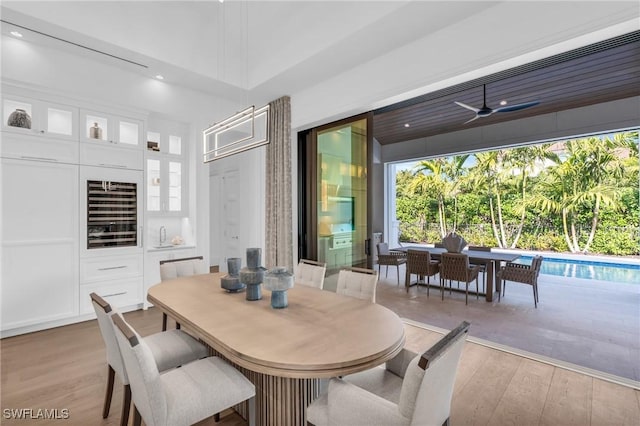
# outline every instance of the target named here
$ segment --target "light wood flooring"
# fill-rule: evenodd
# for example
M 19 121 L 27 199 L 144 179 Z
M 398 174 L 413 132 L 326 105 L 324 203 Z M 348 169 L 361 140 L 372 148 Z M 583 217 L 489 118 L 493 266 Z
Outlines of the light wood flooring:
M 452 405 L 452 425 L 474 424 L 479 425 L 553 425 L 557 426 L 618 425 L 640 425 L 640 391 L 469 342 L 465 347 L 456 380 Z M 20 408 L 69 410 L 69 419 L 53 421 L 29 421 L 0 418 L 1 425 L 49 424 L 90 425 L 117 425 L 119 421 L 122 392 L 118 379 L 109 418 L 103 421 L 101 414 L 107 373 L 104 348 L 96 320 L 53 329 L 0 340 L 1 380 L 0 397 L 2 410 Z M 144 336 L 160 330 L 161 313 L 153 307 L 147 311 L 137 311 L 125 314 L 128 321 Z M 440 337 L 439 333 L 407 324 L 407 348 L 422 352 Z M 234 412 L 226 411 L 218 424 L 228 426 L 247 424 Z M 200 423 L 205 426 L 215 424 L 211 419 Z

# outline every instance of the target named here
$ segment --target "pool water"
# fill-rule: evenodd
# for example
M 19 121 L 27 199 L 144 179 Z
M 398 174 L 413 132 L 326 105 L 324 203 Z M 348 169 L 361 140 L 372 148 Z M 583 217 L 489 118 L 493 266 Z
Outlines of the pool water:
M 544 258 L 541 267 L 541 274 L 553 275 L 563 277 L 589 279 L 622 283 L 636 284 L 640 284 L 640 264 L 627 264 L 555 258 Z M 531 264 L 532 256 L 522 256 L 516 262 L 518 263 Z

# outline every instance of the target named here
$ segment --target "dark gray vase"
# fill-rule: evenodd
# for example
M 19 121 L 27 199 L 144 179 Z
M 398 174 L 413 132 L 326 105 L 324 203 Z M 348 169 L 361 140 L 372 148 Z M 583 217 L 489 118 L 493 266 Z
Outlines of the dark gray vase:
M 22 128 L 31 129 L 31 118 L 25 110 L 21 109 L 17 109 L 10 114 L 8 118 L 7 125 L 13 127 L 18 127 Z

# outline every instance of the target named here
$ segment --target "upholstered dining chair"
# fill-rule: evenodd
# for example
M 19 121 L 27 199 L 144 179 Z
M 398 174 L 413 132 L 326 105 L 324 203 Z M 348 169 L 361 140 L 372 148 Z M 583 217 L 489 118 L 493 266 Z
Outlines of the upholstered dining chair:
M 376 289 L 378 278 L 378 272 L 370 269 L 360 268 L 352 267 L 354 268 L 345 268 L 339 271 L 336 293 L 345 295 L 369 301 L 375 304 L 376 293 Z
M 406 291 L 408 292 L 410 287 L 413 285 L 427 285 L 427 296 L 429 296 L 429 281 L 430 277 L 436 275 L 439 271 L 439 261 L 431 259 L 431 256 L 429 252 L 425 250 L 415 250 L 409 249 L 407 252 L 407 258 L 405 282 Z M 418 281 L 412 285 L 411 281 L 411 275 L 414 274 L 418 276 Z M 427 278 L 427 282 L 419 281 L 426 276 Z
M 295 270 L 294 279 L 295 283 L 323 289 L 326 270 L 326 263 L 305 259 L 300 259 L 300 260 Z
M 378 243 L 377 246 L 378 268 L 378 273 L 380 274 L 380 269 L 382 265 L 386 266 L 385 277 L 388 277 L 388 268 L 390 265 L 396 267 L 397 271 L 397 281 L 399 286 L 399 276 L 400 278 L 399 269 L 400 265 L 405 264 L 407 255 L 403 252 L 395 251 L 390 251 L 388 247 L 388 243 Z
M 338 379 L 331 379 L 328 385 L 328 391 L 313 402 L 307 409 L 307 420 L 315 426 L 336 425 L 383 425 L 388 426 L 403 425 L 449 425 L 451 402 L 457 369 L 470 324 L 463 321 L 457 328 L 453 330 L 420 356 L 405 349 L 385 365 Z
M 203 256 L 191 257 L 165 260 L 159 261 L 161 281 L 166 281 L 180 277 L 196 275 L 208 273 L 208 269 L 203 260 Z M 166 331 L 167 327 L 167 314 L 163 312 L 162 323 L 162 331 Z M 180 330 L 180 325 L 176 320 L 176 328 Z
M 499 301 L 504 294 L 505 293 L 506 281 L 518 282 L 532 286 L 534 299 L 534 307 L 537 308 L 537 303 L 539 302 L 537 281 L 540 271 L 543 257 L 539 255 L 535 255 L 530 265 L 508 262 L 506 265 L 501 267 L 497 274 L 498 278 L 501 282 L 501 289 L 498 293 Z
M 103 418 L 107 418 L 109 414 L 113 392 L 115 374 L 124 386 L 121 425 L 127 425 L 130 408 L 131 393 L 128 373 L 123 362 L 117 341 L 111 316 L 118 314 L 116 309 L 96 293 L 91 293 L 90 295 L 96 314 L 99 326 L 106 349 L 108 368 L 108 378 L 103 411 Z M 179 330 L 172 330 L 165 332 L 157 333 L 144 338 L 156 367 L 161 372 L 207 356 L 208 352 L 207 348 L 187 334 Z
M 451 289 L 451 281 L 465 282 L 465 304 L 468 304 L 468 295 L 469 285 L 471 281 L 475 280 L 476 284 L 476 295 L 479 299 L 478 277 L 480 269 L 480 265 L 470 265 L 468 255 L 460 253 L 442 253 L 440 260 L 440 274 L 442 298 L 444 298 L 444 291 L 445 281 L 449 279 L 449 284 Z
M 120 313 L 110 317 L 114 324 L 115 334 L 125 367 L 129 375 L 132 397 L 134 405 L 134 425 L 139 426 L 143 419 L 147 426 L 174 426 L 191 425 L 244 401 L 248 402 L 248 422 L 251 426 L 255 425 L 255 387 L 245 376 L 221 358 L 212 356 L 185 364 L 180 367 L 160 374 L 154 360 L 152 351 L 146 340 L 141 338 L 124 320 Z
M 477 263 L 471 262 L 472 265 L 479 265 L 480 267 L 480 272 L 483 274 L 482 279 L 483 288 L 483 292 L 486 292 L 485 291 L 487 268 L 485 263 Z M 491 247 L 485 246 L 473 246 L 469 245 L 468 250 L 478 251 L 491 252 Z

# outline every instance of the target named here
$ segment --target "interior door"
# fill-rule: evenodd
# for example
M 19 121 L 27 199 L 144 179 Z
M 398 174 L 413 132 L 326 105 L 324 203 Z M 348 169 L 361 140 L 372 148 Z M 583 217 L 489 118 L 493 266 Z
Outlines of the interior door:
M 299 183 L 299 197 L 304 206 L 299 215 L 302 223 L 300 231 L 301 256 L 326 262 L 329 274 L 336 273 L 343 267 L 355 266 L 362 267 L 371 267 L 372 263 L 371 255 L 370 186 L 369 177 L 372 137 L 370 113 L 333 123 L 311 130 L 308 136 L 300 139 L 300 143 L 305 145 L 302 149 L 300 155 L 305 157 L 301 172 L 305 176 Z

